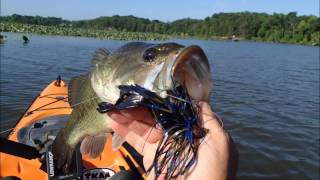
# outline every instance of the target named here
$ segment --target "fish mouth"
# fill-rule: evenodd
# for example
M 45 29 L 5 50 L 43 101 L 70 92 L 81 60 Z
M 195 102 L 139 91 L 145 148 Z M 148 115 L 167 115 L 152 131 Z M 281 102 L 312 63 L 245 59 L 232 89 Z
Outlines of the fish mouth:
M 211 85 L 211 79 L 210 66 L 207 57 L 202 49 L 198 46 L 192 45 L 181 50 L 177 55 L 174 61 L 171 71 L 171 76 L 175 82 L 177 82 L 187 88 L 188 93 L 192 99 L 202 101 L 200 100 L 208 101 L 209 92 Z

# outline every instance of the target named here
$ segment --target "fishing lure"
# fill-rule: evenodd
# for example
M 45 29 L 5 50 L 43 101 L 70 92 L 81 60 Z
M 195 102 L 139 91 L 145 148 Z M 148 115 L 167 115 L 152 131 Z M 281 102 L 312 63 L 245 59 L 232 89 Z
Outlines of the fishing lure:
M 200 140 L 205 137 L 208 131 L 201 126 L 199 119 L 198 111 L 197 107 L 188 94 L 186 89 L 176 83 L 172 90 L 167 91 L 168 97 L 166 98 L 162 98 L 155 93 L 144 88 L 138 85 L 123 85 L 119 86 L 120 92 L 120 97 L 115 104 L 105 103 L 107 102 L 100 103 L 97 109 L 100 113 L 104 113 L 114 109 L 126 109 L 139 106 L 143 106 L 149 109 L 152 113 L 157 123 L 163 130 L 165 135 L 161 140 L 157 148 L 153 164 L 147 169 L 147 173 L 154 169 L 156 180 L 161 174 L 165 174 L 165 179 L 175 179 L 180 175 L 182 175 L 196 163 L 198 148 L 200 144 Z

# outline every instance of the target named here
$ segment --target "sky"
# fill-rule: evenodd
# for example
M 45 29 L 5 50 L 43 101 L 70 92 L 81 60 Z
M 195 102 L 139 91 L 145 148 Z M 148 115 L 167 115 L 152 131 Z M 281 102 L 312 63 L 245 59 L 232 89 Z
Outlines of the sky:
M 294 11 L 298 13 L 298 15 L 314 15 L 319 16 L 319 0 L 49 0 L 1 0 L 1 15 L 10 15 L 14 14 L 29 15 L 38 15 L 46 17 L 49 16 L 59 17 L 70 20 L 90 19 L 102 16 L 123 15 L 133 15 L 139 17 L 148 18 L 153 20 L 155 19 L 163 21 L 172 21 L 183 18 L 189 18 L 202 19 L 215 13 L 224 12 L 241 12 L 243 11 L 273 13 L 286 13 Z

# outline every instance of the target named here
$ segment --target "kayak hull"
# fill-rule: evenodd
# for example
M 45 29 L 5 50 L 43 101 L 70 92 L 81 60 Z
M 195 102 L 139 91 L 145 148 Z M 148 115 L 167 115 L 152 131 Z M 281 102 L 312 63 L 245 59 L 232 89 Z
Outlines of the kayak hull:
M 71 114 L 72 110 L 68 102 L 68 87 L 63 80 L 59 81 L 53 81 L 41 92 L 26 111 L 10 133 L 8 137 L 8 140 L 19 142 L 23 139 L 22 135 L 25 136 L 30 135 L 30 129 L 38 128 L 36 125 L 42 127 L 40 122 L 50 122 L 47 118 L 61 116 L 67 116 Z M 118 150 L 114 151 L 112 149 L 112 138 L 110 135 L 101 155 L 95 159 L 91 159 L 86 156 L 82 156 L 83 165 L 85 169 L 85 172 L 91 169 L 109 169 L 116 173 L 122 170 L 126 170 L 137 171 L 143 179 L 146 179 L 146 175 L 142 167 L 137 162 L 134 157 L 130 154 L 126 148 L 122 147 Z M 48 174 L 44 171 L 40 169 L 41 165 L 40 159 L 32 159 L 30 160 L 4 153 L 0 153 L 0 177 L 15 176 L 21 179 L 48 179 Z M 25 133 L 21 133 L 23 129 L 27 129 Z M 46 118 L 46 121 L 42 120 Z M 34 143 L 36 139 L 33 139 Z M 26 128 L 31 126 L 31 128 Z

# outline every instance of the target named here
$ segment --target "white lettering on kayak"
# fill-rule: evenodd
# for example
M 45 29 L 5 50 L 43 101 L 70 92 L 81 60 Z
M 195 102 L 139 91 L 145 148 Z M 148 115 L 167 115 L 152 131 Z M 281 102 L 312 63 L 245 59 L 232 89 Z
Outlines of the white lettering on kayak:
M 83 180 L 103 180 L 108 179 L 114 175 L 115 173 L 112 169 L 104 168 L 98 168 L 94 169 L 89 169 L 85 170 L 85 172 L 83 174 Z
M 49 172 L 50 177 L 53 177 L 54 175 L 54 167 L 53 156 L 52 152 L 49 151 L 48 153 L 49 161 L 49 166 L 50 174 Z

